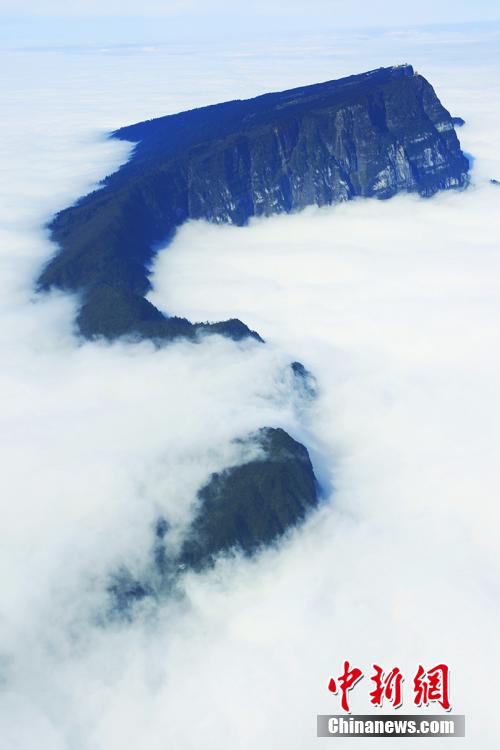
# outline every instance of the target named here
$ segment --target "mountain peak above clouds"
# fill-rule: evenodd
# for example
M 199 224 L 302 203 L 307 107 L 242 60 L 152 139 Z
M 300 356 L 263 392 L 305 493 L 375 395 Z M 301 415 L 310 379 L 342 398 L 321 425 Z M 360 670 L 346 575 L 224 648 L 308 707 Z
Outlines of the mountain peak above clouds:
M 453 118 L 440 102 L 432 86 L 407 63 L 246 100 L 235 100 L 154 119 L 119 129 L 111 137 L 136 143 L 131 159 L 103 182 L 102 187 L 56 215 L 50 226 L 52 239 L 59 249 L 39 277 L 39 289 L 57 288 L 80 293 L 82 301 L 77 323 L 82 336 L 114 338 L 124 335 L 165 341 L 180 337 L 194 338 L 199 332 L 215 332 L 237 339 L 258 335 L 236 320 L 207 324 L 164 315 L 144 297 L 150 289 L 148 269 L 158 247 L 171 239 L 177 228 L 189 219 L 203 219 L 216 223 L 246 224 L 251 217 L 293 212 L 309 205 L 332 205 L 358 196 L 388 198 L 400 192 L 414 192 L 428 197 L 440 190 L 466 187 L 469 167 L 455 132 Z

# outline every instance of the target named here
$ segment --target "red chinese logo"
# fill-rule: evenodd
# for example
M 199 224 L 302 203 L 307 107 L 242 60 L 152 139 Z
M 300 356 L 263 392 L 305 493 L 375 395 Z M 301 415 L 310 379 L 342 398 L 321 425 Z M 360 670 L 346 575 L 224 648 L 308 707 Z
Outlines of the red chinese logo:
M 348 701 L 348 693 L 363 676 L 362 671 L 356 667 L 351 670 L 349 667 L 349 661 L 344 661 L 344 671 L 342 675 L 338 677 L 338 681 L 341 692 L 341 704 L 342 708 L 345 712 L 350 713 L 350 709 Z M 328 686 L 329 691 L 337 695 L 338 690 L 336 682 L 334 678 L 330 678 Z
M 372 704 L 376 706 L 382 707 L 384 699 L 393 704 L 393 708 L 397 708 L 401 706 L 403 701 L 402 696 L 402 683 L 404 678 L 399 668 L 395 667 L 386 675 L 381 667 L 374 664 L 374 675 L 370 678 L 375 684 L 375 688 L 370 694 Z
M 424 705 L 427 706 L 432 702 L 438 702 L 444 710 L 448 711 L 451 707 L 449 699 L 449 668 L 444 664 L 439 664 L 426 672 L 420 664 L 417 673 L 414 679 L 415 703 L 418 706 Z
M 447 665 L 441 663 L 426 671 L 422 665 L 419 666 L 413 681 L 414 696 L 413 701 L 416 706 L 427 706 L 431 703 L 436 702 L 447 712 L 451 707 L 449 696 L 449 669 Z M 374 689 L 369 693 L 371 705 L 382 707 L 385 701 L 392 704 L 395 709 L 401 707 L 403 703 L 403 688 L 404 676 L 398 667 L 393 667 L 387 674 L 378 664 L 373 664 L 373 673 L 370 679 L 374 684 Z M 344 661 L 344 672 L 337 678 L 331 677 L 328 684 L 328 690 L 335 695 L 340 689 L 341 699 L 341 707 L 345 712 L 350 713 L 349 698 L 349 693 L 364 676 L 362 670 L 357 667 L 351 667 L 349 661 Z

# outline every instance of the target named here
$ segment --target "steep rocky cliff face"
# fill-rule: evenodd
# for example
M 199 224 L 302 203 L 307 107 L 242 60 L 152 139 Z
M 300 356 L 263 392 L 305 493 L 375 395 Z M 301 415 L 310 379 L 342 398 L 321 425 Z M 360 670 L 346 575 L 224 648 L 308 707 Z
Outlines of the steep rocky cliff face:
M 430 196 L 439 190 L 466 186 L 468 163 L 461 150 L 449 112 L 442 106 L 431 85 L 407 64 L 248 100 L 230 102 L 165 117 L 120 129 L 112 136 L 138 144 L 130 161 L 105 181 L 103 187 L 57 215 L 49 228 L 59 251 L 40 276 L 40 289 L 55 287 L 82 293 L 82 305 L 77 324 L 85 337 L 103 335 L 109 338 L 127 334 L 163 339 L 194 335 L 201 330 L 214 330 L 237 339 L 252 334 L 240 320 L 225 321 L 215 324 L 193 324 L 184 319 L 166 317 L 144 298 L 150 287 L 147 268 L 159 243 L 167 242 L 177 227 L 190 218 L 244 225 L 250 217 L 293 211 L 311 204 L 326 205 L 360 196 L 386 198 L 404 190 Z

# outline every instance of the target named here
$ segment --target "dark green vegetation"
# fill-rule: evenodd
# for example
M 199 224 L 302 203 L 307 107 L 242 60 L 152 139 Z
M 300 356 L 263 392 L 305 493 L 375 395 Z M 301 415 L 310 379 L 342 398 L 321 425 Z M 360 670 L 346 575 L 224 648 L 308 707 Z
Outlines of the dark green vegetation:
M 90 286 L 82 291 L 82 302 L 77 321 L 80 332 L 86 338 L 101 336 L 110 339 L 127 334 L 155 340 L 172 340 L 179 337 L 192 339 L 201 333 L 218 333 L 237 340 L 249 337 L 262 341 L 258 333 L 252 331 L 238 319 L 231 319 L 223 322 L 194 324 L 185 318 L 174 316 L 166 317 L 158 309 L 142 296 L 128 292 L 119 285 L 114 286 L 102 283 Z
M 317 504 L 317 492 L 315 476 L 306 448 L 294 440 L 282 429 L 263 428 L 255 438 L 261 448 L 262 454 L 253 460 L 219 474 L 214 474 L 199 495 L 200 507 L 187 540 L 181 554 L 180 562 L 197 569 L 205 565 L 218 554 L 235 547 L 247 553 L 252 553 L 260 546 L 272 542 L 303 518 L 308 510 Z
M 241 443 L 248 448 L 250 459 L 240 465 L 211 476 L 208 482 L 199 492 L 197 511 L 180 552 L 169 550 L 168 524 L 163 518 L 157 522 L 151 562 L 142 579 L 134 579 L 126 569 L 118 571 L 109 589 L 114 609 L 118 614 L 128 616 L 136 603 L 150 596 L 157 597 L 172 590 L 180 572 L 189 569 L 200 570 L 211 564 L 218 555 L 236 550 L 250 555 L 263 546 L 277 540 L 289 529 L 304 519 L 307 513 L 318 504 L 317 485 L 307 449 L 280 428 L 263 428 Z
M 402 190 L 430 196 L 440 189 L 465 187 L 469 163 L 461 151 L 449 112 L 441 105 L 431 85 L 408 65 L 378 70 L 348 78 L 193 110 L 126 127 L 113 133 L 113 137 L 138 143 L 129 162 L 105 180 L 102 187 L 56 215 L 50 226 L 52 239 L 60 248 L 39 278 L 40 289 L 59 288 L 80 293 L 83 302 L 77 323 L 83 336 L 113 338 L 126 334 L 157 339 L 170 339 L 180 336 L 194 337 L 200 331 L 216 331 L 237 339 L 252 333 L 237 319 L 212 325 L 194 324 L 182 318 L 167 318 L 144 298 L 149 289 L 148 268 L 160 243 L 166 243 L 182 223 L 191 218 L 244 225 L 250 217 L 293 211 L 310 204 L 327 205 L 359 196 L 389 197 Z

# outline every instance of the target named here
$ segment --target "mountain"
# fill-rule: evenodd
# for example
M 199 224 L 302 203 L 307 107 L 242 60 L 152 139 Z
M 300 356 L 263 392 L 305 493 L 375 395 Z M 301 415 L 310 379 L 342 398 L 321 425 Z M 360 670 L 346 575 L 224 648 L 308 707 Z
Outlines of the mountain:
M 246 100 L 237 100 L 171 115 L 119 129 L 111 137 L 137 143 L 130 161 L 104 180 L 102 187 L 56 215 L 50 226 L 51 238 L 59 249 L 39 278 L 39 289 L 57 288 L 80 293 L 82 302 L 77 322 L 82 336 L 114 338 L 125 334 L 156 339 L 193 338 L 200 332 L 217 332 L 238 340 L 246 336 L 260 337 L 236 319 L 207 325 L 164 315 L 144 297 L 150 289 L 148 269 L 158 247 L 171 239 L 177 227 L 190 218 L 242 226 L 252 217 L 294 211 L 311 204 L 328 205 L 360 196 L 388 198 L 401 191 L 430 196 L 440 189 L 463 188 L 468 182 L 468 162 L 460 147 L 449 112 L 442 106 L 431 85 L 407 64 Z
M 77 204 L 58 213 L 50 225 L 51 238 L 59 249 L 39 278 L 40 291 L 55 287 L 80 294 L 81 304 L 77 322 L 81 334 L 88 338 L 145 337 L 159 341 L 216 332 L 237 340 L 250 336 L 260 340 L 260 336 L 237 319 L 212 323 L 193 323 L 183 318 L 165 316 L 145 298 L 150 288 L 148 270 L 158 247 L 167 243 L 187 219 L 205 219 L 211 222 L 245 225 L 251 217 L 295 211 L 312 204 L 330 205 L 359 196 L 389 198 L 399 192 L 414 192 L 431 197 L 437 190 L 466 187 L 468 180 L 468 162 L 461 150 L 449 112 L 440 103 L 431 85 L 408 64 L 241 101 L 231 101 L 132 125 L 113 132 L 112 137 L 136 143 L 131 159 L 103 182 L 100 189 L 82 198 Z M 207 567 L 218 554 L 237 548 L 249 554 L 280 537 L 290 527 L 298 523 L 317 502 L 316 481 L 306 448 L 280 429 L 266 427 L 252 440 L 260 445 L 261 455 L 210 478 L 199 494 L 199 509 L 180 552 L 168 549 L 168 519 L 158 521 L 150 570 L 142 581 L 134 579 L 125 568 L 118 572 L 109 590 L 116 610 L 125 614 L 135 602 L 174 587 L 179 569 Z M 299 362 L 290 365 L 303 398 L 314 398 L 314 379 Z
M 161 517 L 156 524 L 150 561 L 141 576 L 133 576 L 125 566 L 116 572 L 109 587 L 111 617 L 131 618 L 135 604 L 149 598 L 157 599 L 174 591 L 179 575 L 189 569 L 200 571 L 210 566 L 218 555 L 236 550 L 251 555 L 264 546 L 277 541 L 287 530 L 301 522 L 318 503 L 318 487 L 307 449 L 281 429 L 265 427 L 241 442 L 250 457 L 240 465 L 212 475 L 198 494 L 198 505 L 193 521 L 180 550 L 171 547 L 168 522 Z
M 261 449 L 260 456 L 218 474 L 213 474 L 199 493 L 199 508 L 180 555 L 181 564 L 198 569 L 208 564 L 213 557 L 236 547 L 248 554 L 255 552 L 258 547 L 273 542 L 305 517 L 306 513 L 317 505 L 317 484 L 307 449 L 281 429 L 268 427 L 260 430 L 253 438 L 252 443 L 257 443 Z

